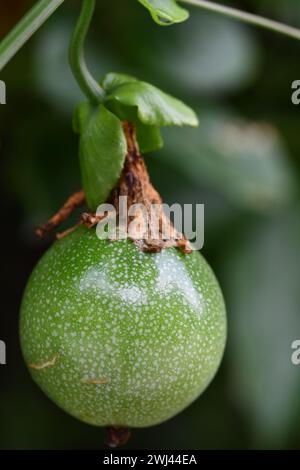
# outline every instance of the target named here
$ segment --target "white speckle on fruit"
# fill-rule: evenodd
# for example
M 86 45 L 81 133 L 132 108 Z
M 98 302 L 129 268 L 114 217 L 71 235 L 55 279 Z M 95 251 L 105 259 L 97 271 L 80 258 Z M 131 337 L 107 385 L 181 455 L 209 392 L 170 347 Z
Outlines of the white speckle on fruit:
M 101 385 L 103 385 L 108 384 L 108 380 L 105 378 L 101 378 L 97 379 L 81 379 L 81 381 L 80 382 L 84 384 Z

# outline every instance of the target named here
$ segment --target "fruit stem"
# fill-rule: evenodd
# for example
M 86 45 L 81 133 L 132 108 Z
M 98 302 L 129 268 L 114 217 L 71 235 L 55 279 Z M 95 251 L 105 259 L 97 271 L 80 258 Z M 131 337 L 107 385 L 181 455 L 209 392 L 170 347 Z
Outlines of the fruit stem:
M 93 77 L 87 67 L 84 55 L 84 44 L 86 36 L 88 32 L 95 8 L 95 0 L 84 0 L 82 6 L 81 12 L 73 34 L 71 39 L 69 51 L 69 58 L 71 69 L 82 91 L 90 101 L 97 104 L 103 101 L 104 97 L 104 90 Z

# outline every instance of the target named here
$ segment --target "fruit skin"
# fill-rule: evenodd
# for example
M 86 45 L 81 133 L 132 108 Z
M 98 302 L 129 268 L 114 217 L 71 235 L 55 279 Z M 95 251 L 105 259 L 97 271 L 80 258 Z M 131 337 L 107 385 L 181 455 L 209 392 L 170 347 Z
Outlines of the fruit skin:
M 129 239 L 112 242 L 98 239 L 95 231 L 80 227 L 76 231 L 54 244 L 42 258 L 31 275 L 22 302 L 20 324 L 21 345 L 24 357 L 34 380 L 54 402 L 75 417 L 93 425 L 105 426 L 109 425 L 137 427 L 150 426 L 165 421 L 186 407 L 202 393 L 214 376 L 222 358 L 226 336 L 226 316 L 222 294 L 212 270 L 198 252 L 186 255 L 171 247 L 157 254 L 142 253 Z

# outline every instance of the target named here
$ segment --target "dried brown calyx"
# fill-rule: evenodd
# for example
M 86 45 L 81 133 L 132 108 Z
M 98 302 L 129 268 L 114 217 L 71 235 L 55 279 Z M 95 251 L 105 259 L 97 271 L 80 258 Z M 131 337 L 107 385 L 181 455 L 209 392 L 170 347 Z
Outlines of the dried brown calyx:
M 52 232 L 64 222 L 78 207 L 82 206 L 85 202 L 85 196 L 83 190 L 80 190 L 69 197 L 62 207 L 60 208 L 58 212 L 51 217 L 46 223 L 36 228 L 35 233 L 38 238 L 43 239 Z
M 133 226 L 137 230 L 128 233 L 128 237 L 131 238 L 141 251 L 148 252 L 158 252 L 167 247 L 176 247 L 189 254 L 192 251 L 188 240 L 180 233 L 175 229 L 170 220 L 164 212 L 161 198 L 159 194 L 151 184 L 148 172 L 143 158 L 140 153 L 136 137 L 134 126 L 128 122 L 124 122 L 123 127 L 126 138 L 128 150 L 123 170 L 121 176 L 117 185 L 111 194 L 108 202 L 112 204 L 119 214 L 119 207 L 120 197 L 126 196 L 127 204 L 127 212 L 129 215 L 129 222 L 134 222 Z M 135 237 L 136 234 L 145 234 L 141 237 Z
M 123 170 L 116 187 L 112 191 L 107 202 L 115 208 L 116 216 L 120 216 L 120 198 L 126 201 L 127 224 L 125 228 L 127 237 L 132 239 L 139 249 L 144 252 L 160 252 L 163 248 L 175 247 L 180 249 L 185 253 L 191 253 L 192 251 L 189 241 L 179 232 L 175 229 L 171 221 L 164 212 L 161 197 L 151 183 L 145 162 L 140 153 L 136 137 L 134 125 L 128 122 L 124 122 L 123 127 L 127 143 L 127 153 Z M 80 191 L 69 198 L 62 208 L 45 224 L 36 229 L 37 236 L 43 238 L 57 227 L 78 207 L 84 203 L 84 191 Z M 79 224 L 63 233 L 55 235 L 58 238 L 62 238 L 73 230 L 82 223 L 89 228 L 96 226 L 106 215 L 98 215 L 88 212 L 81 213 Z M 118 239 L 118 234 L 107 238 L 113 240 Z

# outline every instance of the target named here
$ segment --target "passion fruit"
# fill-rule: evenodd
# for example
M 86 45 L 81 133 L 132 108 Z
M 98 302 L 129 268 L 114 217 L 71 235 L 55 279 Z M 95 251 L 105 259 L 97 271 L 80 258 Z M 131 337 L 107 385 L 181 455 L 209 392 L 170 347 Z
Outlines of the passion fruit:
M 174 248 L 167 248 L 158 253 L 141 252 L 131 240 L 106 241 L 98 239 L 95 230 L 81 226 L 63 239 L 55 242 L 42 258 L 33 272 L 26 288 L 21 308 L 20 331 L 23 354 L 33 379 L 56 404 L 78 419 L 96 426 L 144 427 L 163 422 L 180 412 L 201 394 L 215 375 L 222 357 L 226 338 L 226 317 L 222 294 L 214 274 L 202 255 L 196 252 L 187 255 Z

